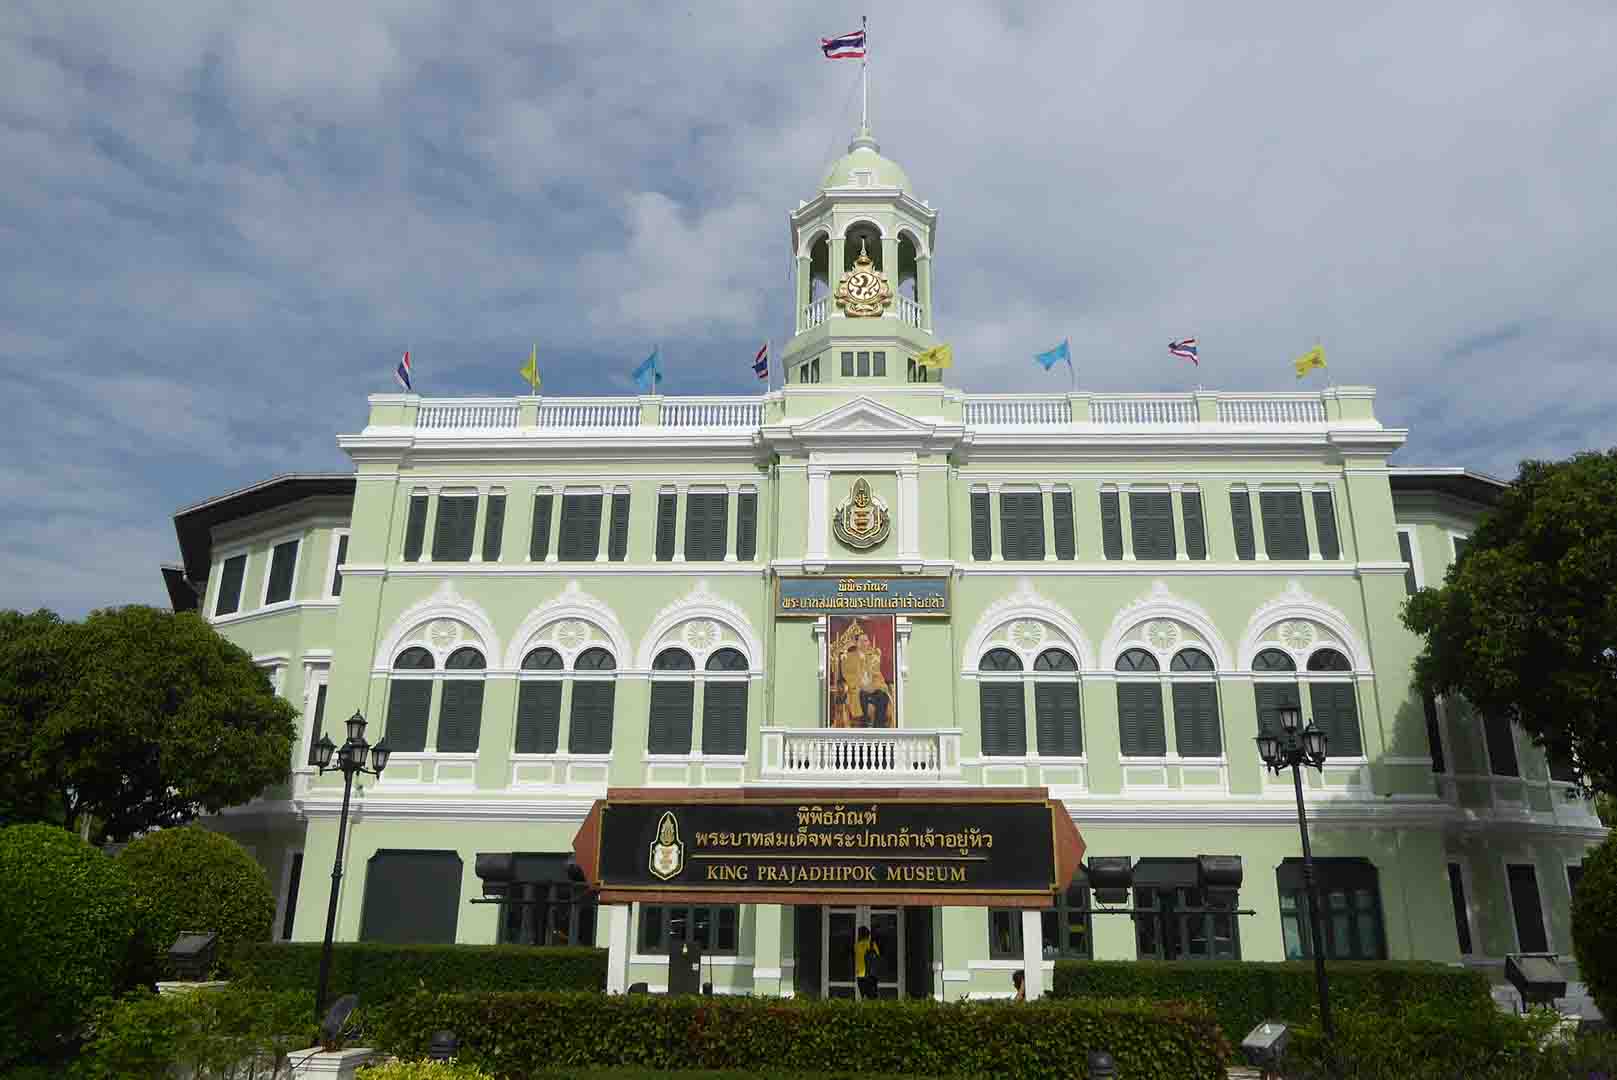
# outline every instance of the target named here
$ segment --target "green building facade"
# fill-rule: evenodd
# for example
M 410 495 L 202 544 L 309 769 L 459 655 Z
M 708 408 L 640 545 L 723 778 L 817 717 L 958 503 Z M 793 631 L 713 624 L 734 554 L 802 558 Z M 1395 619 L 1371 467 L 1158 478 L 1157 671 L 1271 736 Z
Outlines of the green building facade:
M 1276 960 L 1308 953 L 1292 779 L 1267 775 L 1252 740 L 1288 701 L 1330 734 L 1329 761 L 1305 780 L 1314 851 L 1321 860 L 1328 954 L 1498 966 L 1510 951 L 1570 951 L 1568 900 L 1584 852 L 1604 835 L 1590 807 L 1521 732 L 1424 699 L 1410 685 L 1417 642 L 1398 619 L 1407 594 L 1440 580 L 1501 485 L 1469 471 L 1389 466 L 1407 432 L 1380 424 L 1367 386 L 1302 393 L 971 394 L 914 357 L 934 344 L 931 274 L 936 215 L 864 130 L 789 222 L 797 266 L 794 334 L 776 361 L 786 386 L 757 396 L 449 399 L 376 394 L 364 430 L 339 437 L 352 473 L 279 477 L 176 514 L 184 567 L 169 573 L 171 593 L 252 654 L 303 716 L 290 784 L 212 820 L 254 850 L 281 896 L 277 935 L 308 941 L 322 937 L 343 782 L 307 766 L 313 744 L 357 711 L 394 752 L 384 775 L 356 783 L 336 925 L 338 939 L 600 943 L 613 949 L 611 987 L 665 985 L 669 943 L 699 941 L 719 992 L 850 995 L 853 927 L 870 924 L 884 945 L 883 993 L 953 998 L 1007 993 L 1016 968 L 1037 988 L 1055 957 Z M 1092 854 L 1130 856 L 1141 916 L 1099 915 L 1082 881 L 1048 912 L 759 904 L 714 907 L 597 906 L 564 870 L 580 822 L 609 787 L 813 789 L 852 805 L 871 789 L 1042 787 L 1065 804 Z M 781 591 L 801 578 L 946 583 L 946 607 L 912 615 L 813 616 L 781 609 Z M 515 904 L 479 904 L 478 854 L 516 852 Z M 1237 898 L 1200 892 L 1193 862 L 1198 854 L 1240 855 L 1245 876 Z M 1220 905 L 1255 910 L 1249 917 L 1180 912 Z

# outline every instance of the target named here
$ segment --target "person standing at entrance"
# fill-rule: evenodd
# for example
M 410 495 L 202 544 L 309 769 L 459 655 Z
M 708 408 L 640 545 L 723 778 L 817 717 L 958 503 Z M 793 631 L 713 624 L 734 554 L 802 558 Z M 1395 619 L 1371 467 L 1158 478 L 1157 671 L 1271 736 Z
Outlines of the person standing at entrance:
M 874 963 L 881 958 L 881 954 L 868 926 L 861 926 L 858 930 L 854 947 L 855 978 L 860 997 L 863 1001 L 876 999 L 878 982 Z

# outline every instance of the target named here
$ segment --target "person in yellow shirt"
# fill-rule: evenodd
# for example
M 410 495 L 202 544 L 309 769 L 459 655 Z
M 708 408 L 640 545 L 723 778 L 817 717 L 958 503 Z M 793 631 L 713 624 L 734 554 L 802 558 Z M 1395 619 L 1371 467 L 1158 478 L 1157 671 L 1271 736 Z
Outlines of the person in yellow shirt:
M 856 982 L 861 1000 L 873 1000 L 877 997 L 878 979 L 874 972 L 872 957 L 879 959 L 881 954 L 868 926 L 861 926 L 858 930 L 854 947 L 854 957 Z

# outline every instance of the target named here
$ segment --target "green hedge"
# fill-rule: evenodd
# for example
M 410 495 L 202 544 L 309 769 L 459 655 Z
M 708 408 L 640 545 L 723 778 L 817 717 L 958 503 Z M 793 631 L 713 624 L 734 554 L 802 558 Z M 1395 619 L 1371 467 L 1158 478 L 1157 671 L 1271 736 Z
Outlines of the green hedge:
M 220 1077 L 271 1076 L 271 1067 L 284 1065 L 288 1054 L 317 1044 L 318 1030 L 313 1018 L 313 990 L 290 992 L 245 989 L 234 986 L 221 990 L 203 989 L 167 995 L 140 992 L 103 1005 L 90 1023 L 87 1041 L 68 1075 L 74 1080 L 120 1080 L 137 1077 L 163 1077 L 175 1074 Z M 257 1069 L 242 1068 L 244 1062 L 256 1063 Z
M 424 1056 L 432 1031 L 449 1028 L 461 1039 L 461 1058 L 504 1078 L 527 1077 L 556 1069 L 588 1066 L 766 1071 L 891 1073 L 924 1076 L 993 1076 L 997 1080 L 1072 1075 L 1092 1050 L 1109 1050 L 1130 1079 L 1219 1080 L 1231 1052 L 1211 1012 L 1197 1005 L 1135 1001 L 1065 1001 L 972 1003 L 807 1001 L 774 999 L 507 993 L 503 994 L 423 994 L 398 998 L 362 1020 L 367 1036 L 378 1047 L 408 1058 Z
M 1057 961 L 1052 988 L 1057 998 L 1103 998 L 1140 997 L 1153 1000 L 1203 1001 L 1215 1011 L 1225 1036 L 1236 1045 L 1253 1027 L 1267 1019 L 1303 1021 L 1312 1017 L 1317 1000 L 1313 962 L 1262 963 L 1245 961 L 1178 963 L 1143 961 Z M 1492 1007 L 1487 976 L 1479 972 L 1434 964 L 1399 962 L 1329 962 L 1328 970 L 1332 1009 L 1364 1007 L 1388 1012 L 1407 1001 L 1444 1003 L 1456 1009 L 1479 1005 Z
M 473 945 L 399 945 L 375 943 L 334 943 L 330 983 L 330 999 L 351 992 L 358 994 L 362 1005 L 373 1005 L 422 990 L 433 992 L 603 990 L 608 957 L 605 950 L 582 947 L 481 946 Z M 243 984 L 270 989 L 313 991 L 317 981 L 321 943 L 246 943 L 235 951 L 232 969 Z

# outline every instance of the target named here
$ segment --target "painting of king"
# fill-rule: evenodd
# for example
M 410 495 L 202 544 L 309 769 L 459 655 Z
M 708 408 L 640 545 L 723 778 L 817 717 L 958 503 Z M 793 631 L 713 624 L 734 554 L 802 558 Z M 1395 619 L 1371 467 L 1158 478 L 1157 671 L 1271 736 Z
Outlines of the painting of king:
M 830 616 L 828 620 L 828 656 L 827 661 L 828 700 L 827 725 L 833 727 L 864 728 L 897 728 L 897 712 L 895 662 L 895 620 L 893 616 Z

